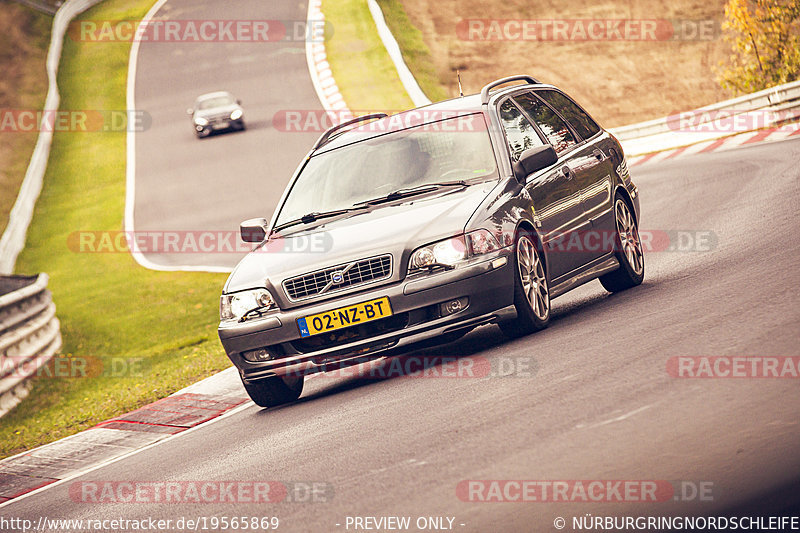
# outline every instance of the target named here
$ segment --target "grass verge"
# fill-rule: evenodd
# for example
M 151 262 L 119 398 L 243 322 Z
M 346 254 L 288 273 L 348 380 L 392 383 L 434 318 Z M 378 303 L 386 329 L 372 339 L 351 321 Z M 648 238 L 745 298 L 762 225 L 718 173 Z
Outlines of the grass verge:
M 139 267 L 127 253 L 88 254 L 71 252 L 67 245 L 70 234 L 77 231 L 117 231 L 123 228 L 125 185 L 125 133 L 56 132 L 42 191 L 17 269 L 21 273 L 47 272 L 61 325 L 65 355 L 77 362 L 76 372 L 65 371 L 69 377 L 40 377 L 35 380 L 31 396 L 0 421 L 0 456 L 6 456 L 67 436 L 167 395 L 230 365 L 216 337 L 218 295 L 226 276 L 219 274 L 154 272 Z M 130 43 L 82 43 L 66 38 L 59 73 L 62 109 L 114 110 L 126 108 L 125 93 Z M 88 20 L 141 20 L 154 0 L 108 0 L 79 17 Z
M 327 23 L 332 25 L 333 30 L 326 39 L 326 51 L 333 75 L 347 104 L 352 111 L 359 115 L 369 111 L 398 111 L 414 107 L 397 75 L 396 70 L 378 34 L 365 0 L 338 0 L 336 1 L 323 1 L 322 8 Z
M 0 110 L 41 110 L 44 105 L 47 89 L 47 80 L 45 64 L 50 35 L 51 17 L 24 6 L 8 2 L 2 2 L 0 12 L 0 72 L 4 73 L 0 79 Z M 11 127 L 0 129 L 0 235 L 7 226 L 10 211 L 16 199 L 38 136 L 36 131 L 16 131 Z
M 430 49 L 424 42 L 422 32 L 414 26 L 408 17 L 400 1 L 396 0 L 377 0 L 388 26 L 399 46 L 405 63 L 414 76 L 418 84 L 428 98 L 434 102 L 445 100 L 452 97 L 444 86 L 440 84 Z M 456 79 L 455 72 L 452 79 Z

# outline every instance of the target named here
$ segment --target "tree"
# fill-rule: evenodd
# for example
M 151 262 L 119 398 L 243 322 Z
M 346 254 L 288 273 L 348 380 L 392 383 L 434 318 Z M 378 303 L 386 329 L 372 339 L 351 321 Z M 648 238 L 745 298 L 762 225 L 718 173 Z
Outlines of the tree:
M 753 92 L 800 78 L 800 0 L 728 0 L 725 9 L 725 20 L 722 25 L 725 40 L 731 44 L 732 53 L 719 78 L 720 84 L 724 87 L 746 93 Z

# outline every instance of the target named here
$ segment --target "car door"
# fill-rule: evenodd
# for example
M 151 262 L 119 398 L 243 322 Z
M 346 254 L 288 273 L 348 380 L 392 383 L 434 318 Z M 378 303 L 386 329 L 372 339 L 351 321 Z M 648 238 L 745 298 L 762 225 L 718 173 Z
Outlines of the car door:
M 605 237 L 615 230 L 613 211 L 613 179 L 614 165 L 611 150 L 611 141 L 608 135 L 601 135 L 602 130 L 592 118 L 572 100 L 561 92 L 547 89 L 535 91 L 536 95 L 543 99 L 571 125 L 573 130 L 583 141 L 579 151 L 576 155 L 576 166 L 581 167 L 576 175 L 586 216 L 591 223 L 593 231 Z M 604 247 L 596 255 L 601 255 L 608 250 Z
M 555 280 L 574 269 L 578 264 L 576 257 L 563 249 L 564 239 L 581 221 L 583 214 L 578 188 L 572 180 L 569 172 L 564 172 L 565 163 L 560 160 L 553 168 L 530 177 L 524 186 L 532 201 L 532 208 L 537 230 L 541 234 L 546 253 L 550 279 Z M 498 105 L 499 117 L 504 130 L 512 162 L 516 162 L 524 151 L 530 148 L 544 145 L 545 141 L 540 133 L 511 98 L 507 98 Z
M 606 201 L 610 187 L 610 173 L 604 172 L 610 165 L 608 155 L 602 153 L 592 142 L 584 142 L 557 111 L 530 91 L 515 96 L 515 100 L 519 105 L 541 130 L 560 156 L 564 158 L 564 164 L 574 187 L 578 190 L 581 204 L 581 213 L 579 219 L 565 241 L 561 242 L 559 246 L 567 253 L 573 257 L 573 267 L 578 268 L 604 254 L 603 238 L 600 232 L 596 232 L 591 219 L 601 211 L 594 202 Z

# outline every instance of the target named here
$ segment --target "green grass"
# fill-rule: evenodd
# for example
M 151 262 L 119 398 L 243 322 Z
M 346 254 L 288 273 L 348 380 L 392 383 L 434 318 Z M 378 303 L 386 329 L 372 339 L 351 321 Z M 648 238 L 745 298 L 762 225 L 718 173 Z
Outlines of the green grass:
M 399 0 L 377 0 L 389 28 L 399 45 L 404 61 L 416 79 L 418 84 L 428 98 L 434 102 L 445 100 L 452 97 L 439 81 L 429 47 L 424 43 L 422 32 L 412 24 Z
M 397 75 L 396 70 L 378 34 L 365 0 L 323 0 L 322 9 L 327 23 L 331 24 L 333 29 L 326 38 L 326 50 L 332 73 L 349 108 L 358 114 L 363 114 L 367 111 L 391 111 L 396 112 L 414 107 Z
M 216 336 L 218 298 L 225 276 L 221 274 L 153 272 L 140 267 L 125 253 L 90 254 L 73 252 L 67 246 L 69 234 L 82 230 L 122 230 L 125 189 L 125 133 L 59 132 L 55 136 L 43 189 L 29 230 L 27 244 L 16 265 L 19 273 L 47 272 L 61 325 L 65 355 L 91 361 L 87 366 L 110 368 L 113 363 L 131 359 L 139 361 L 135 373 L 114 377 L 36 378 L 31 396 L 0 421 L 0 457 L 61 438 L 167 395 L 230 365 Z M 62 109 L 124 110 L 129 43 L 79 43 L 66 38 L 59 74 Z M 118 20 L 141 19 L 154 0 L 110 0 L 81 15 L 86 20 Z

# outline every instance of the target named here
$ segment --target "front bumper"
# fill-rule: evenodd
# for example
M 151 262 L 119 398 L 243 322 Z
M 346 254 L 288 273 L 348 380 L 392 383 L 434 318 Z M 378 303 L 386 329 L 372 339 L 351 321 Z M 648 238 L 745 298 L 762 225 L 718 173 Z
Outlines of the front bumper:
M 198 134 L 206 132 L 229 130 L 235 130 L 242 129 L 244 122 L 244 118 L 240 117 L 239 119 L 218 119 L 210 120 L 206 125 L 201 125 L 194 123 L 195 132 Z
M 514 283 L 511 250 L 506 248 L 481 260 L 452 270 L 372 288 L 329 301 L 311 304 L 267 315 L 241 323 L 227 321 L 220 324 L 218 333 L 227 355 L 239 370 L 243 380 L 250 381 L 284 375 L 303 375 L 363 362 L 366 358 L 379 357 L 419 342 L 433 340 L 446 334 L 507 318 L 513 317 L 513 291 Z M 354 341 L 341 340 L 325 345 L 314 346 L 318 336 L 301 338 L 296 319 L 381 297 L 389 297 L 393 316 L 373 322 Z M 459 298 L 468 298 L 468 305 L 458 312 L 445 316 L 437 316 L 438 305 Z M 243 352 L 265 349 L 274 357 L 268 361 L 252 362 L 244 358 Z M 353 327 L 335 331 L 345 332 Z M 389 324 L 394 326 L 380 329 Z

